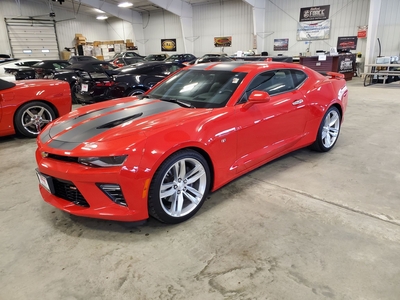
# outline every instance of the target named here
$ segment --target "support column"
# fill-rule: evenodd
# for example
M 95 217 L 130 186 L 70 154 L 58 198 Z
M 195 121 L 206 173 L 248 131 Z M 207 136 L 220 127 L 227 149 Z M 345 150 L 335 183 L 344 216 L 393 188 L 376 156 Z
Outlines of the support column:
M 269 34 L 266 34 L 265 29 L 265 16 L 266 0 L 243 0 L 252 6 L 253 8 L 253 25 L 254 29 L 253 30 L 257 40 L 257 53 L 260 53 L 264 51 L 264 38 Z
M 365 60 L 365 64 L 375 63 L 374 59 L 375 59 L 376 48 L 378 43 L 377 40 L 377 35 L 381 6 L 381 0 L 370 0 L 369 17 L 368 22 L 368 26 L 366 46 Z M 368 67 L 364 67 L 364 73 L 368 72 Z
M 148 0 L 151 2 L 174 14 L 178 15 L 180 17 L 180 21 L 183 41 L 184 45 L 184 53 L 194 53 L 194 40 L 196 39 L 193 35 L 193 11 L 191 5 L 181 0 Z

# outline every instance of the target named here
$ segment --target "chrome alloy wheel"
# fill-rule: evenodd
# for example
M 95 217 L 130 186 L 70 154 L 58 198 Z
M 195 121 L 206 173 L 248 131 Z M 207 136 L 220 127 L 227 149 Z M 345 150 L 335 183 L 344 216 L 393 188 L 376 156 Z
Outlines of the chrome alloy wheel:
M 340 125 L 340 116 L 336 110 L 331 110 L 325 117 L 324 123 L 321 134 L 322 134 L 322 140 L 323 146 L 327 148 L 331 148 L 334 144 L 335 143 L 339 133 Z
M 163 210 L 169 215 L 173 217 L 181 217 L 193 212 L 199 204 L 203 198 L 207 187 L 207 176 L 206 171 L 202 164 L 197 160 L 193 158 L 186 158 L 179 160 L 170 167 L 163 178 L 161 182 L 159 194 L 160 203 Z
M 36 135 L 40 133 L 41 129 L 53 120 L 53 119 L 52 115 L 50 111 L 44 107 L 40 106 L 31 106 L 22 112 L 21 121 L 21 123 L 25 130 L 30 133 Z

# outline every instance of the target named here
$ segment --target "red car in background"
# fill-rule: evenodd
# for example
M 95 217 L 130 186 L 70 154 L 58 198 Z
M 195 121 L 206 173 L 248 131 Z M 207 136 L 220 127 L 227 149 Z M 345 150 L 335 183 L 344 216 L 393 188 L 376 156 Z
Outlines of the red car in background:
M 172 74 L 143 95 L 112 100 L 82 107 L 60 118 L 45 128 L 37 139 L 38 147 L 36 153 L 40 191 L 45 201 L 66 212 L 80 216 L 123 221 L 137 221 L 147 219 L 150 215 L 166 223 L 179 223 L 192 217 L 200 208 L 210 191 L 214 191 L 236 178 L 278 157 L 300 148 L 311 146 L 322 153 L 331 150 L 337 141 L 348 101 L 348 92 L 344 76 L 338 73 L 330 73 L 324 76 L 302 65 L 279 62 L 243 62 L 219 62 L 194 65 Z
M 26 81 L 10 82 L 0 79 L 0 136 L 11 135 L 17 133 L 32 138 L 37 137 L 40 132 L 45 126 L 56 118 L 70 112 L 72 107 L 71 100 L 70 88 L 68 83 L 63 81 L 47 80 L 30 80 Z

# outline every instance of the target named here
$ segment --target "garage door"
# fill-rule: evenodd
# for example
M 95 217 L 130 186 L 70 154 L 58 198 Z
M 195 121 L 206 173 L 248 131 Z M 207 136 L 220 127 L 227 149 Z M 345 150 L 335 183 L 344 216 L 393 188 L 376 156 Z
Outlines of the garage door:
M 15 19 L 16 18 L 9 19 L 5 19 L 10 44 L 13 57 L 20 58 L 28 58 L 51 59 L 59 59 L 58 43 L 55 28 L 55 22 L 51 20 Z

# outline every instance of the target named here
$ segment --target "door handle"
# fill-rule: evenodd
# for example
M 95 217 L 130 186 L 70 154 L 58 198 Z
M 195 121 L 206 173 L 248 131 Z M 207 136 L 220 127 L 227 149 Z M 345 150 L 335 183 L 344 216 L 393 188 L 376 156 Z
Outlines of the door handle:
M 300 104 L 303 103 L 303 99 L 298 99 L 294 101 L 293 100 L 292 105 L 294 105 L 295 106 Z

